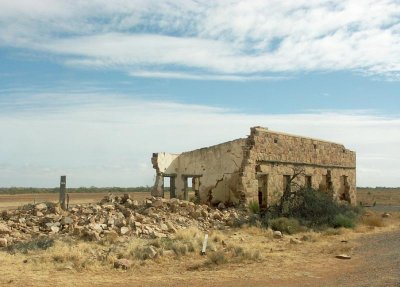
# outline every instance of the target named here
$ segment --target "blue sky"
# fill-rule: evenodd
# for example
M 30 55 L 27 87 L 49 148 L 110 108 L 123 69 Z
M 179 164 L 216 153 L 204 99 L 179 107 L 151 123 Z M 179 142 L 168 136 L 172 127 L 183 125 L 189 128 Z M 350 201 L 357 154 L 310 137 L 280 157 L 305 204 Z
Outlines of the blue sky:
M 129 0 L 51 1 L 5 0 L 0 3 L 0 129 L 2 136 L 0 144 L 0 186 L 57 186 L 59 174 L 68 174 L 69 186 L 125 186 L 152 185 L 154 174 L 149 160 L 153 151 L 180 152 L 246 136 L 250 126 L 266 126 L 271 129 L 339 142 L 357 152 L 358 186 L 400 186 L 400 156 L 397 150 L 400 143 L 400 7 L 398 1 L 256 1 L 133 1 Z

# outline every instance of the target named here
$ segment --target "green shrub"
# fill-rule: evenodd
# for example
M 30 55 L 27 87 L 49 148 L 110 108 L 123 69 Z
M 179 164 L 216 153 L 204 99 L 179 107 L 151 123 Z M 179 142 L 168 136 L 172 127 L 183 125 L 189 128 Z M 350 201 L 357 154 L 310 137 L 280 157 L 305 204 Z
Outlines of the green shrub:
M 256 201 L 253 200 L 248 203 L 248 208 L 251 213 L 255 214 L 259 214 L 260 210 L 259 203 Z
M 342 227 L 347 228 L 354 228 L 355 224 L 354 219 L 349 217 L 345 215 L 340 213 L 335 216 L 333 222 L 333 227 L 336 228 Z
M 299 232 L 303 230 L 298 220 L 294 218 L 290 218 L 280 217 L 275 219 L 271 219 L 269 222 L 270 226 L 273 230 L 280 231 L 283 233 L 289 234 L 293 234 Z
M 326 193 L 312 189 L 303 188 L 298 191 L 285 203 L 283 211 L 277 206 L 271 208 L 272 212 L 271 217 L 283 217 L 295 218 L 305 225 L 314 228 L 339 227 L 354 227 L 354 221 L 362 209 L 358 208 L 354 208 L 348 205 L 340 204 L 335 201 L 332 196 Z

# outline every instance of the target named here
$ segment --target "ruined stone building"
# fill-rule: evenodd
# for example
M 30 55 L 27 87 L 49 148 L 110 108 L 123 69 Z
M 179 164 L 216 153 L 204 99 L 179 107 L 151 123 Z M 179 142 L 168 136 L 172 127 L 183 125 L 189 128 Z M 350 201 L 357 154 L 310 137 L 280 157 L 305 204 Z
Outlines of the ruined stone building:
M 170 178 L 170 196 L 187 200 L 190 180 L 196 196 L 200 202 L 216 204 L 221 202 L 234 205 L 254 200 L 266 207 L 276 202 L 282 195 L 295 170 L 302 170 L 301 174 L 293 181 L 302 186 L 309 187 L 330 193 L 336 200 L 345 200 L 355 205 L 356 200 L 356 153 L 347 149 L 343 145 L 326 141 L 271 131 L 266 128 L 258 127 L 253 127 L 249 136 L 224 143 L 179 154 L 172 154 L 164 152 L 154 153 L 152 159 L 153 166 L 156 170 L 156 179 L 153 191 L 154 196 L 164 197 L 164 178 Z

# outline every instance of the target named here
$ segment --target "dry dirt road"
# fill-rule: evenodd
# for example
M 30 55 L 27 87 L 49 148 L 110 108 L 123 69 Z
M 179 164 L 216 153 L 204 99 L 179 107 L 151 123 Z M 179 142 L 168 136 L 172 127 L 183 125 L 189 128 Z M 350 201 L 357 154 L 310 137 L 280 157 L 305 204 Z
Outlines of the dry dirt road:
M 387 287 L 391 286 L 396 287 L 400 287 L 400 230 L 395 231 L 362 236 L 359 240 L 360 245 L 353 251 L 355 255 L 351 260 L 341 261 L 337 262 L 342 265 L 339 269 L 332 273 L 327 272 L 319 274 L 320 278 L 302 280 L 296 283 L 292 282 L 289 284 L 278 284 L 275 286 L 340 286 L 347 287 L 354 286 L 365 287 L 369 286 L 380 287 Z
M 364 235 L 359 238 L 359 244 L 353 252 L 354 256 L 349 260 L 342 260 L 336 259 L 336 262 L 331 261 L 324 263 L 300 266 L 291 272 L 298 273 L 302 273 L 306 276 L 299 276 L 284 279 L 264 278 L 263 273 L 269 271 L 255 265 L 253 270 L 248 270 L 247 274 L 243 274 L 243 277 L 221 278 L 216 281 L 210 281 L 205 278 L 199 278 L 195 274 L 191 279 L 183 281 L 181 286 L 187 286 L 188 283 L 192 286 L 239 286 L 254 287 L 263 286 L 290 287 L 295 286 L 308 287 L 321 286 L 332 287 L 336 286 L 347 287 L 400 287 L 400 230 L 381 233 Z M 172 284 L 168 284 L 164 286 L 175 286 Z M 133 286 L 129 284 L 122 286 Z

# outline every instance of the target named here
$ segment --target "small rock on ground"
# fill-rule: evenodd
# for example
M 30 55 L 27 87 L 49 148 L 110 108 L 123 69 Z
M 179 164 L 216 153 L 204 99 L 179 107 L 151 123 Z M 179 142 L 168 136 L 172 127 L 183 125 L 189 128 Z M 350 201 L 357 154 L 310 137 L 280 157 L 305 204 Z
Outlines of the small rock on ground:
M 351 256 L 346 254 L 340 254 L 335 256 L 337 257 L 335 258 L 342 259 L 351 259 Z

